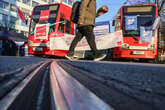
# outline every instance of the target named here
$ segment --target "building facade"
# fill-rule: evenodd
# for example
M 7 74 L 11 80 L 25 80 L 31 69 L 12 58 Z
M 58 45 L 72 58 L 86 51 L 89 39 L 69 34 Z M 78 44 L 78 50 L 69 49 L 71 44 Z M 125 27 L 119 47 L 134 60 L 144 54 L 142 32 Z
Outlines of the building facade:
M 59 2 L 64 2 L 68 4 L 72 4 L 72 1 L 74 0 L 0 0 L 0 31 L 3 30 L 15 31 L 19 33 L 22 33 L 27 36 L 28 34 L 28 28 L 30 19 L 29 15 L 30 17 L 32 10 L 35 5 L 42 4 L 52 3 Z M 24 14 L 28 21 L 26 25 L 24 22 L 23 23 L 17 14 L 17 7 L 21 8 L 20 9 Z

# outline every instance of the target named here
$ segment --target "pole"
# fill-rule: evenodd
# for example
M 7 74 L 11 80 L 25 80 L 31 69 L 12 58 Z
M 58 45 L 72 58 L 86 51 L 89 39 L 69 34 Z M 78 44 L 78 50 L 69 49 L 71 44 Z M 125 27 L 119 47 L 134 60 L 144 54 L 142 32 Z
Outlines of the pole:
M 160 13 L 163 8 L 165 1 L 165 0 L 162 0 L 162 2 L 160 6 L 159 4 L 160 8 Z
M 11 13 L 10 6 L 11 8 L 11 0 L 9 0 L 9 14 L 7 24 L 8 24 L 10 23 L 12 14 Z M 8 25 L 7 30 L 8 31 L 10 31 L 10 29 L 9 25 Z M 9 27 L 9 28 L 8 29 L 8 27 Z

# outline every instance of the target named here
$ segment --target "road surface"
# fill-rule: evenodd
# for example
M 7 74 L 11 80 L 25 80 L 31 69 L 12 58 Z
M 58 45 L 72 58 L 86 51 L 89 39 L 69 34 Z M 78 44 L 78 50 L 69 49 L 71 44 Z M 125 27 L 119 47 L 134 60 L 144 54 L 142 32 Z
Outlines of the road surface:
M 16 87 L 20 88 L 23 84 L 25 86 L 21 92 L 17 96 L 12 103 L 8 109 L 11 110 L 15 109 L 18 110 L 26 109 L 37 110 L 52 110 L 50 103 L 51 103 L 50 95 L 50 91 L 49 83 L 51 86 L 49 77 L 50 73 L 50 66 L 52 62 L 56 62 L 65 72 L 80 83 L 86 88 L 106 103 L 111 106 L 116 110 L 164 110 L 165 100 L 165 64 L 134 63 L 130 62 L 118 62 L 104 61 L 96 62 L 79 60 L 81 61 L 71 61 L 59 59 L 59 60 L 50 59 L 34 57 L 2 57 L 1 55 L 0 60 L 0 105 L 2 101 L 10 103 L 13 99 L 15 92 L 11 94 L 11 91 L 14 91 Z M 22 84 L 23 80 L 25 82 Z M 17 86 L 21 84 L 21 86 Z

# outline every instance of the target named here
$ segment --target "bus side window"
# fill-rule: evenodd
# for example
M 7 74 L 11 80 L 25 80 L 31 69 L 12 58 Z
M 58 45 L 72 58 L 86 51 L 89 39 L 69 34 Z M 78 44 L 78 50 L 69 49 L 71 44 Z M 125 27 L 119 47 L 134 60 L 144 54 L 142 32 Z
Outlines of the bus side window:
M 60 32 L 64 33 L 64 29 L 65 25 L 64 23 L 60 23 L 64 21 L 64 18 L 60 18 L 60 22 L 58 28 L 58 32 Z
M 65 25 L 66 27 L 66 32 L 65 33 L 71 34 L 71 22 L 67 20 L 66 21 Z
M 65 18 L 60 18 L 60 22 L 66 22 L 64 23 L 59 23 L 58 32 L 66 33 L 71 34 L 71 22 L 67 20 L 63 19 Z M 65 30 L 65 31 L 64 32 L 64 30 Z
M 48 20 L 48 23 L 53 24 L 56 22 L 56 18 L 57 16 L 56 15 L 57 11 L 53 11 L 55 10 L 51 11 L 50 12 L 50 16 Z M 49 33 L 55 32 L 55 25 L 51 25 L 49 28 Z

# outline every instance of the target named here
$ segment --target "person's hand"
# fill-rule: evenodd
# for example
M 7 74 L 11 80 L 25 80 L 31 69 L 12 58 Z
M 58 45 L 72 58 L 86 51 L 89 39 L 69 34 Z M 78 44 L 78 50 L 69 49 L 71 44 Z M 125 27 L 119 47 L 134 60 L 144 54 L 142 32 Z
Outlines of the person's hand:
M 100 12 L 96 15 L 99 16 L 100 16 L 104 14 L 103 12 Z
M 103 12 L 105 13 L 108 12 L 108 7 L 104 5 L 101 7 Z
M 80 25 L 84 24 L 82 22 L 78 22 L 79 26 Z
M 97 14 L 99 15 L 106 14 L 104 13 L 108 12 L 108 7 L 104 5 L 102 7 L 98 9 Z

